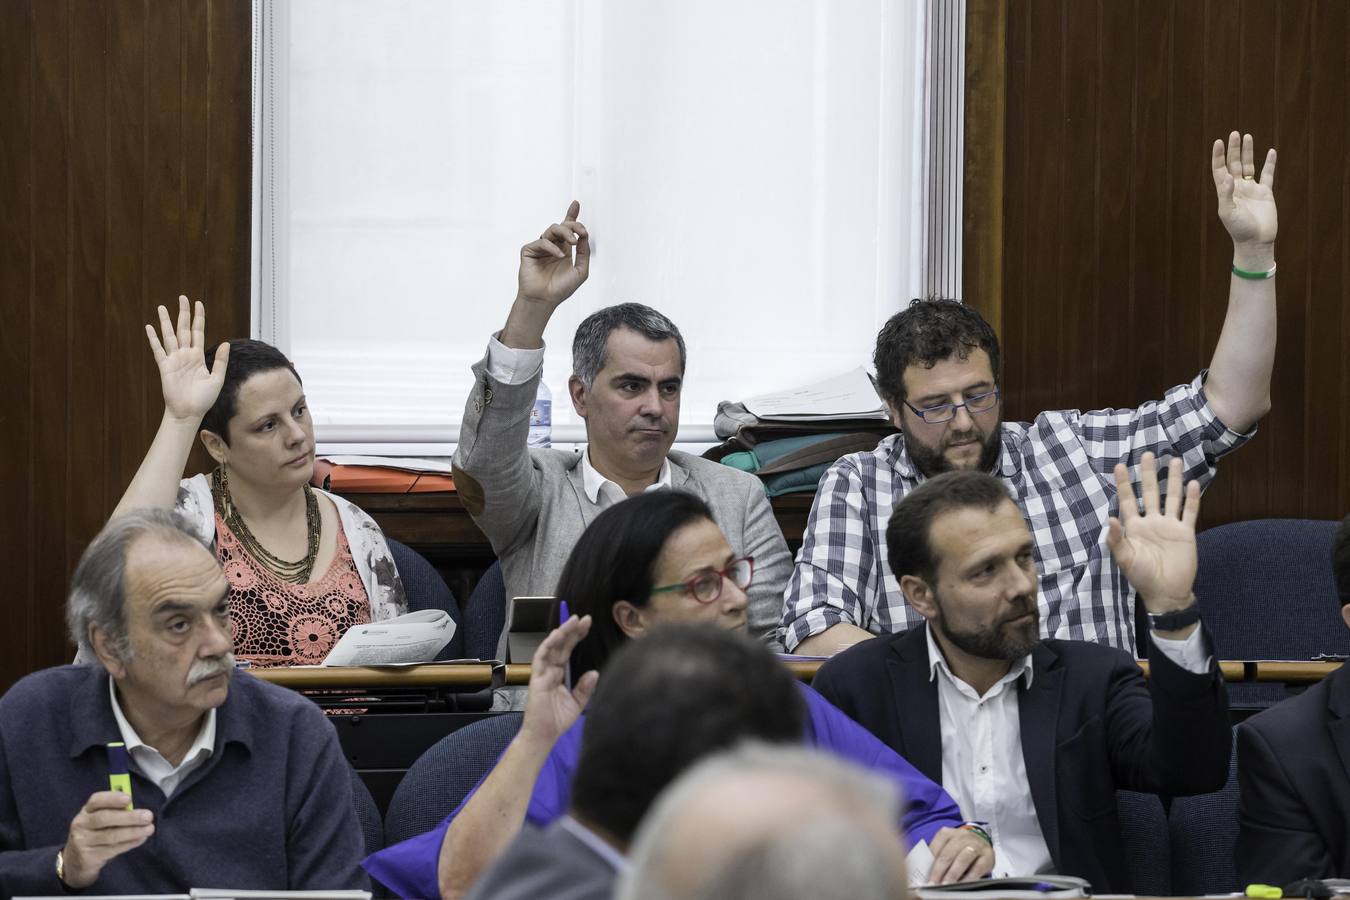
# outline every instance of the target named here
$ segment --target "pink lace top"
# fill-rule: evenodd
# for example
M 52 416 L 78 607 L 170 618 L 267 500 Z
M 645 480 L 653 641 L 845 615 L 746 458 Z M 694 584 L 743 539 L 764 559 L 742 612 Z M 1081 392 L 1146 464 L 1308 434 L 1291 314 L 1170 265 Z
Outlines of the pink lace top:
M 301 585 L 282 580 L 248 553 L 217 513 L 215 517 L 216 554 L 230 584 L 229 600 L 235 655 L 259 667 L 319 664 L 350 626 L 370 622 L 370 604 L 340 522 L 338 526 L 336 554 L 326 573 L 320 579 Z

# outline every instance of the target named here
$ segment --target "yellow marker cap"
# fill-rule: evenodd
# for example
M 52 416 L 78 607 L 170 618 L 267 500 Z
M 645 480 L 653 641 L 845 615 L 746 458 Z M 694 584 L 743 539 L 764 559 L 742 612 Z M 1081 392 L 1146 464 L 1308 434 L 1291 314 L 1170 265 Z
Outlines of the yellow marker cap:
M 1264 884 L 1248 884 L 1245 890 L 1245 896 L 1249 898 L 1258 898 L 1258 900 L 1281 900 L 1283 893 L 1281 887 Z

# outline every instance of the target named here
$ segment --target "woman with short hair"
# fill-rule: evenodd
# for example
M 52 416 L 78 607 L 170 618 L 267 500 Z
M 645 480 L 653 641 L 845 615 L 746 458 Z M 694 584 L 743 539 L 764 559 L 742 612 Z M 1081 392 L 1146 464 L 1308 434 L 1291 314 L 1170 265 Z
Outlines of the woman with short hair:
M 212 548 L 230 583 L 230 613 L 236 655 L 259 666 L 321 663 L 345 630 L 353 625 L 390 618 L 407 611 L 406 598 L 388 545 L 375 521 L 348 500 L 311 487 L 315 448 L 313 424 L 298 371 L 280 350 L 259 340 L 234 340 L 205 351 L 205 308 L 200 301 L 190 313 L 188 298 L 180 296 L 176 327 L 164 305 L 158 308 L 160 331 L 147 324 L 146 332 L 158 369 L 166 409 L 149 451 L 114 512 L 113 519 L 135 508 L 175 509 L 186 516 L 203 542 Z M 212 473 L 181 478 L 193 444 L 198 438 L 217 465 Z

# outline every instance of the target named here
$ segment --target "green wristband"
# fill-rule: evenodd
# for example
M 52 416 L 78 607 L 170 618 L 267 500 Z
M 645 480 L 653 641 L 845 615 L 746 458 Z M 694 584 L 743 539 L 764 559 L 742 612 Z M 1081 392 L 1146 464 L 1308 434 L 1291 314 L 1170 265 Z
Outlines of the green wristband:
M 1232 274 L 1238 277 L 1249 280 L 1266 280 L 1274 277 L 1276 273 L 1276 265 L 1273 264 L 1268 270 L 1260 271 L 1249 271 L 1241 269 L 1236 266 L 1232 267 Z

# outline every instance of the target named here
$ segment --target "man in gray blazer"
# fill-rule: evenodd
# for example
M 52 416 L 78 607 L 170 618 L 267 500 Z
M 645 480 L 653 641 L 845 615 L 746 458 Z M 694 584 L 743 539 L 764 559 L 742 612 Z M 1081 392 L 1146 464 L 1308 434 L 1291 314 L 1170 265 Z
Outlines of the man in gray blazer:
M 452 472 L 463 504 L 489 539 L 501 563 L 508 596 L 551 595 L 575 541 L 597 513 L 620 499 L 648 490 L 679 488 L 706 500 L 736 555 L 753 557 L 756 571 L 747 609 L 750 632 L 777 646 L 783 589 L 791 569 L 791 556 L 757 477 L 671 448 L 677 434 L 686 345 L 677 328 L 662 314 L 641 304 L 627 303 L 602 309 L 586 318 L 576 331 L 568 393 L 575 410 L 586 422 L 588 449 L 581 453 L 527 447 L 529 417 L 542 372 L 543 332 L 555 309 L 587 279 L 590 251 L 587 230 L 576 220 L 580 204 L 572 202 L 563 220 L 522 248 L 517 293 L 504 328 L 490 339 L 486 357 L 473 366 L 475 378 L 462 421 Z

